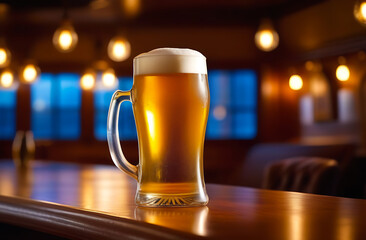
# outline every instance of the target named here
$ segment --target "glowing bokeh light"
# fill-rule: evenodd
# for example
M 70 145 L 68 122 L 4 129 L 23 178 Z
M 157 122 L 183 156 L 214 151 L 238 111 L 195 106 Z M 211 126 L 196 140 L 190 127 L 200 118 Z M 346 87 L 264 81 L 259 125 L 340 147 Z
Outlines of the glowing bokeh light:
M 14 80 L 14 76 L 12 72 L 8 70 L 6 70 L 2 72 L 0 76 L 0 85 L 5 88 L 10 88 L 12 85 Z
M 103 72 L 102 77 L 102 82 L 105 87 L 110 88 L 114 87 L 116 85 L 117 79 L 116 77 L 113 69 L 107 69 L 107 70 Z
M 38 67 L 33 64 L 27 64 L 23 69 L 22 74 L 22 78 L 25 82 L 30 83 L 34 82 L 37 79 L 39 71 L 38 72 Z
M 362 0 L 358 0 L 360 1 L 356 1 L 354 8 L 354 16 L 358 22 L 360 22 L 362 24 L 366 24 L 366 1 Z
M 273 36 L 272 32 L 268 30 L 267 30 L 260 32 L 260 39 L 259 37 L 260 44 L 261 44 L 263 48 L 268 48 L 272 45 L 274 37 Z
M 6 49 L 1 48 L 0 51 L 0 65 L 4 64 L 7 60 L 7 54 L 5 50 Z
M 8 66 L 10 62 L 10 58 L 11 56 L 9 50 L 8 50 L 5 48 L 0 48 L 0 67 L 6 67 Z
M 339 65 L 336 70 L 336 76 L 339 81 L 346 81 L 348 80 L 350 76 L 350 72 L 349 68 L 345 65 Z
M 53 38 L 53 43 L 55 47 L 55 48 L 61 52 L 69 52 L 73 50 L 76 46 L 78 41 L 78 36 L 73 27 L 70 21 L 64 21 L 64 22 L 55 32 Z
M 67 50 L 69 49 L 72 43 L 72 36 L 70 32 L 71 31 L 65 30 L 64 30 L 60 33 L 59 40 L 59 44 L 62 49 Z
M 361 13 L 363 18 L 366 18 L 366 2 L 362 2 L 360 5 L 360 13 Z
M 289 85 L 292 90 L 300 90 L 303 86 L 303 82 L 302 78 L 298 75 L 292 75 L 289 80 Z
M 128 40 L 122 37 L 118 36 L 110 40 L 109 44 L 108 45 L 108 57 L 114 61 L 119 62 L 126 60 L 130 55 L 131 48 L 129 43 Z
M 88 72 L 86 73 L 81 77 L 80 84 L 82 88 L 82 89 L 86 90 L 90 90 L 94 87 L 95 83 L 95 76 L 91 73 Z
M 255 35 L 255 43 L 256 45 L 260 50 L 268 52 L 273 50 L 278 47 L 279 42 L 279 38 L 278 34 L 273 27 L 271 21 L 268 19 L 264 19 L 266 20 L 263 20 L 258 30 Z

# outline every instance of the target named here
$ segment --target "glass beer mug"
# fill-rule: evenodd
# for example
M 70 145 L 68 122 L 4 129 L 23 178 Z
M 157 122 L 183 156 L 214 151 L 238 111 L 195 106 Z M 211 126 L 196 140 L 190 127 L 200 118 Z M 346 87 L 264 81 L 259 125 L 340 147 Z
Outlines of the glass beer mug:
M 108 115 L 107 132 L 107 138 L 112 159 L 116 166 L 134 178 L 138 181 L 135 199 L 137 205 L 148 207 L 202 206 L 207 204 L 208 200 L 205 187 L 203 172 L 203 150 L 206 126 L 209 108 L 209 92 L 207 78 L 206 58 L 199 52 L 188 49 L 160 48 L 141 54 L 134 58 L 134 81 L 131 91 L 116 91 L 112 98 Z M 118 130 L 118 119 L 120 104 L 124 101 L 131 101 L 137 130 L 139 149 L 139 164 L 135 166 L 129 163 L 123 154 L 120 144 Z

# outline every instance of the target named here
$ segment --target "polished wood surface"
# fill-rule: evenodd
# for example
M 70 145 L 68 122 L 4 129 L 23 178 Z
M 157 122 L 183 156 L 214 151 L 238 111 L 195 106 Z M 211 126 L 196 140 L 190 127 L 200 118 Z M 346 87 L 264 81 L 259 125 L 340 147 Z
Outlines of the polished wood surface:
M 293 240 L 312 239 L 366 239 L 366 200 L 360 200 L 281 191 L 259 190 L 241 187 L 208 184 L 207 188 L 210 200 L 206 207 L 188 208 L 139 208 L 133 202 L 137 182 L 114 167 L 101 165 L 83 165 L 48 162 L 34 162 L 30 169 L 15 169 L 11 161 L 1 161 L 0 166 L 0 222 L 8 223 L 64 237 L 80 239 L 191 239 L 200 238 L 223 239 L 289 239 Z

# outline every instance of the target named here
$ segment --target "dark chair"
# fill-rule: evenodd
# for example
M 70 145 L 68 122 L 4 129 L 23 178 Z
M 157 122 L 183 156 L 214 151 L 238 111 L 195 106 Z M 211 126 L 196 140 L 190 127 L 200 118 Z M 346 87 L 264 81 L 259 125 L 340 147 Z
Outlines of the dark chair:
M 337 161 L 328 158 L 306 157 L 298 157 L 294 158 L 290 158 L 275 162 L 267 166 L 265 170 L 265 175 L 263 183 L 263 188 L 275 190 L 295 191 L 300 192 L 328 195 L 333 195 L 338 177 L 339 170 Z
M 273 144 L 258 144 L 251 149 L 243 161 L 242 165 L 234 171 L 228 183 L 230 184 L 250 187 L 261 188 L 263 182 L 265 170 L 266 167 L 271 164 L 284 159 L 297 157 L 301 156 L 306 157 L 317 157 L 333 159 L 337 161 L 341 172 L 340 178 L 343 178 L 343 171 L 349 164 L 354 152 L 354 145 L 350 144 L 314 145 L 283 143 Z

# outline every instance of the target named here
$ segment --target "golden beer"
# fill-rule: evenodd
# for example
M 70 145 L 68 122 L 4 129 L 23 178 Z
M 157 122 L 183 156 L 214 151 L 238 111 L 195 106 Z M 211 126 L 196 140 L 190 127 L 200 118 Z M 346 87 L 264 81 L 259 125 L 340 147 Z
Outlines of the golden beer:
M 140 190 L 140 194 L 148 193 L 177 194 L 197 194 L 199 191 L 197 181 L 203 180 L 202 164 L 204 139 L 209 106 L 209 94 L 207 86 L 207 78 L 205 74 L 199 74 L 179 73 L 177 74 L 151 75 L 143 75 L 135 76 L 132 94 L 132 99 L 140 149 L 140 165 L 141 171 Z
M 138 185 L 136 196 L 136 204 L 143 206 L 191 206 L 204 205 L 208 202 L 203 175 L 203 152 L 204 140 L 209 108 L 209 94 L 207 78 L 207 73 L 204 56 L 196 52 L 185 55 L 188 51 L 176 51 L 170 52 L 165 50 L 136 57 L 134 61 L 134 82 L 131 91 L 125 92 L 117 91 L 113 97 L 108 118 L 108 141 L 113 161 L 118 167 L 137 179 Z M 120 149 L 117 129 L 119 104 L 124 100 L 128 100 L 132 102 L 138 136 L 139 150 L 139 166 L 134 166 L 128 163 Z

